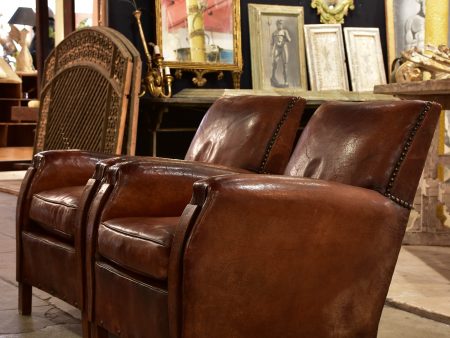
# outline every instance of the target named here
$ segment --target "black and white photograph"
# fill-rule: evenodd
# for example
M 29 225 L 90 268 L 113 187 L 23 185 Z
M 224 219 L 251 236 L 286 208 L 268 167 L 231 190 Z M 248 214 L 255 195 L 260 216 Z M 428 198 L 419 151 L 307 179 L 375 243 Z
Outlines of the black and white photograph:
M 250 26 L 252 66 L 252 73 L 253 87 L 259 89 L 283 90 L 302 89 L 306 89 L 306 75 L 304 51 L 303 34 L 302 30 L 303 24 L 303 8 L 299 7 L 262 5 L 249 4 Z

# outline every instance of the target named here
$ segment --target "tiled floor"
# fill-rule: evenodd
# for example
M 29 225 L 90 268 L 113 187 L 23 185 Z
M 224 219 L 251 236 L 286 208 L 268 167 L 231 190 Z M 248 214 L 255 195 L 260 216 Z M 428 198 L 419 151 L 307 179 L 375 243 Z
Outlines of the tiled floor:
M 401 253 L 389 295 L 390 302 L 397 306 L 402 306 L 422 315 L 422 316 L 385 306 L 380 324 L 378 338 L 439 338 L 450 337 L 450 326 L 441 322 L 422 317 L 424 315 L 446 321 L 450 310 L 450 248 L 408 247 L 404 247 Z M 32 315 L 28 317 L 21 317 L 17 311 L 17 284 L 15 280 L 15 210 L 16 196 L 0 192 L 0 337 L 28 337 L 32 338 L 75 337 L 81 337 L 80 314 L 78 310 L 51 296 L 33 287 L 33 304 Z

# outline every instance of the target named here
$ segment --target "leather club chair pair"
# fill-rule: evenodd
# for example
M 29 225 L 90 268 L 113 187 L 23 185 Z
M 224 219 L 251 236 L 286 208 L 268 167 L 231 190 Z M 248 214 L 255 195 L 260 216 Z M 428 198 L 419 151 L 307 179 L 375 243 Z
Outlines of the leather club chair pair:
M 128 161 L 109 167 L 90 208 L 87 224 L 87 250 L 88 312 L 98 337 L 106 337 L 108 332 L 124 337 L 181 338 L 376 337 L 379 320 L 398 255 L 415 192 L 439 116 L 440 105 L 418 101 L 364 103 L 328 103 L 321 106 L 307 124 L 282 175 L 229 174 L 216 176 L 198 181 L 204 170 L 180 161 L 175 163 L 146 160 Z
M 132 157 L 111 157 L 80 151 L 46 151 L 35 155 L 33 165 L 29 168 L 22 184 L 17 207 L 17 279 L 19 283 L 19 311 L 25 315 L 31 314 L 31 294 L 33 285 L 81 309 L 83 320 L 83 334 L 86 338 L 90 333 L 86 312 L 85 258 L 86 218 L 89 207 L 107 168 L 117 162 L 127 161 Z M 294 97 L 260 97 L 244 96 L 219 99 L 207 112 L 193 140 L 186 156 L 186 161 L 156 159 L 152 161 L 170 164 L 180 169 L 179 177 L 188 176 L 191 182 L 201 178 L 233 172 L 255 172 L 282 173 L 292 150 L 305 104 L 305 100 Z M 156 199 L 148 202 L 149 208 L 156 208 L 163 196 L 162 188 Z M 182 211 L 178 201 L 174 201 L 175 206 L 169 210 L 179 210 L 179 217 Z M 176 190 L 177 186 L 169 185 L 164 188 Z M 130 205 L 130 210 L 136 210 Z

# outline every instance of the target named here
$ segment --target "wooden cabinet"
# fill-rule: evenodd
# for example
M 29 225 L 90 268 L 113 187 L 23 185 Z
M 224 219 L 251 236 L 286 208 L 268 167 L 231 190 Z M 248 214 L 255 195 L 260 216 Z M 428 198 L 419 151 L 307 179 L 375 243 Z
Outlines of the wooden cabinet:
M 32 99 L 37 99 L 37 77 L 35 72 L 31 73 L 17 73 L 22 80 L 22 83 L 6 82 L 0 82 L 0 147 L 32 147 L 34 140 L 34 133 L 36 126 L 38 111 L 36 108 L 28 108 L 28 102 Z
M 18 82 L 0 79 L 0 154 L 10 154 L 7 162 L 31 160 L 32 150 L 38 113 L 38 108 L 28 108 L 28 102 L 33 99 L 37 99 L 37 75 L 35 71 L 30 73 L 18 73 L 17 75 L 21 78 L 22 82 Z M 18 148 L 16 153 L 13 148 Z M 4 162 L 5 159 L 0 156 Z

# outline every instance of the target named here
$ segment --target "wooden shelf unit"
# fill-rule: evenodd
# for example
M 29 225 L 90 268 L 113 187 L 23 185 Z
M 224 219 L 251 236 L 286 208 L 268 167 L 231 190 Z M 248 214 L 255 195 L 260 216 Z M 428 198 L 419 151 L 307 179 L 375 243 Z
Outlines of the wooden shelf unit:
M 33 145 L 37 119 L 37 108 L 28 108 L 28 102 L 33 99 L 37 98 L 37 72 L 18 72 L 17 75 L 21 78 L 22 82 L 16 82 L 0 79 L 0 149 L 5 148 L 9 148 L 24 147 L 32 149 Z M 17 161 L 23 161 L 22 157 Z

